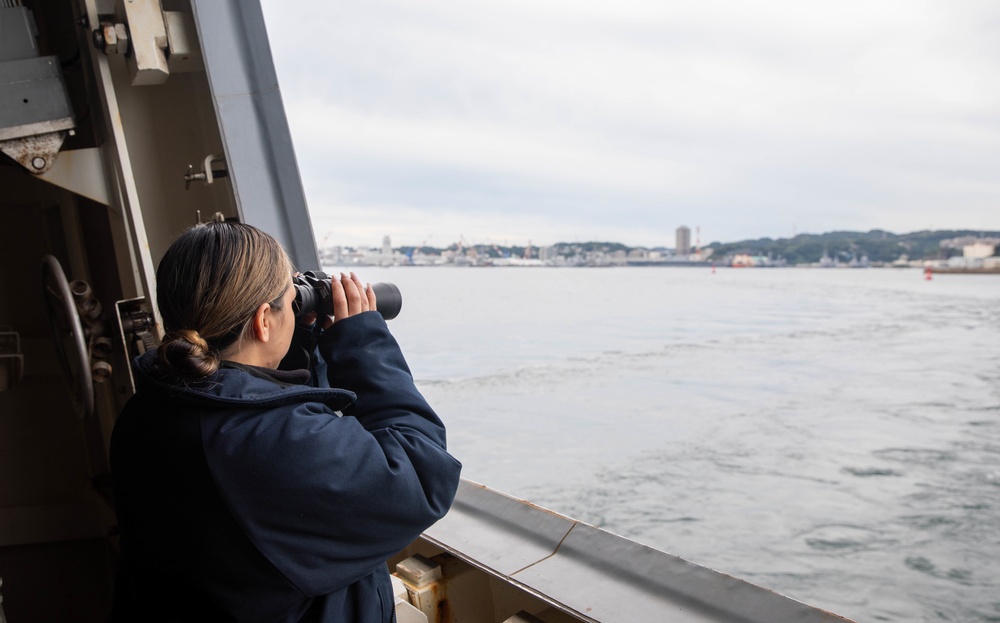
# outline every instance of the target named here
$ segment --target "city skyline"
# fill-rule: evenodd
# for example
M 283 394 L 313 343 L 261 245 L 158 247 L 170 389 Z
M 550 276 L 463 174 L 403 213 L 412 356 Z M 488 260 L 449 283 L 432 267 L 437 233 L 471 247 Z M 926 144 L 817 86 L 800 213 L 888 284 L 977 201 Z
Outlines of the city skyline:
M 591 267 L 630 266 L 635 267 L 722 266 L 763 268 L 797 266 L 828 268 L 917 267 L 934 271 L 992 273 L 1000 272 L 1000 232 L 938 231 L 897 235 L 879 231 L 861 232 L 833 232 L 817 235 L 804 234 L 788 239 L 764 239 L 690 248 L 690 228 L 681 225 L 676 231 L 676 247 L 631 247 L 607 241 L 583 243 L 557 243 L 551 246 L 501 247 L 495 244 L 477 244 L 463 241 L 444 248 L 401 245 L 394 247 L 389 236 L 384 236 L 381 247 L 335 245 L 320 250 L 320 261 L 323 266 L 504 266 Z
M 472 240 L 460 235 L 459 239 L 448 242 L 423 241 L 419 243 L 411 241 L 399 241 L 390 234 L 381 234 L 377 240 L 350 244 L 339 242 L 332 235 L 316 241 L 321 250 L 336 247 L 367 248 L 371 249 L 386 248 L 424 248 L 445 249 L 453 246 L 480 247 L 522 248 L 528 247 L 539 248 L 565 244 L 605 244 L 620 245 L 630 248 L 665 249 L 675 251 L 683 247 L 678 243 L 681 239 L 681 229 L 687 229 L 686 249 L 683 253 L 691 252 L 696 247 L 708 247 L 712 245 L 729 245 L 745 242 L 769 239 L 774 241 L 789 240 L 802 236 L 824 236 L 835 232 L 801 232 L 788 236 L 765 236 L 736 240 L 700 240 L 700 233 L 696 233 L 697 238 L 691 239 L 691 228 L 681 225 L 676 228 L 670 239 L 649 245 L 633 245 L 617 240 L 606 238 L 587 240 L 573 240 L 562 238 L 553 241 L 535 242 L 531 240 L 521 241 Z M 924 232 L 974 231 L 977 237 L 1000 235 L 1000 228 L 993 230 L 987 229 L 947 228 L 945 229 L 909 231 L 896 231 L 877 229 L 863 231 L 849 229 L 837 230 L 837 233 L 865 234 L 882 231 L 890 235 L 903 236 Z

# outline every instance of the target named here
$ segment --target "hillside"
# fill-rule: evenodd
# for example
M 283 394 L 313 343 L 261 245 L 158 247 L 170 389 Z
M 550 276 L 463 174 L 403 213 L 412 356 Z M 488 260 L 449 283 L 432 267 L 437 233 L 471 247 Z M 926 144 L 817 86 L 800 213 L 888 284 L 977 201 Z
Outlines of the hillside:
M 874 230 L 867 232 L 839 231 L 817 234 L 801 234 L 791 238 L 765 238 L 726 243 L 714 242 L 704 247 L 712 250 L 711 259 L 719 261 L 737 254 L 761 255 L 793 265 L 819 262 L 823 256 L 843 262 L 866 257 L 872 262 L 894 262 L 904 257 L 909 260 L 942 259 L 962 254 L 962 246 L 977 238 L 1000 238 L 1000 231 L 955 230 L 923 231 L 901 234 L 880 230 Z M 445 248 L 402 246 L 395 249 L 406 256 L 413 253 L 438 254 L 448 251 L 465 253 L 474 250 L 479 257 L 523 257 L 526 250 L 524 246 L 502 246 L 494 244 L 453 244 Z M 595 253 L 611 254 L 623 251 L 627 253 L 635 248 L 620 243 L 607 241 L 590 241 L 586 242 L 558 242 L 550 247 L 550 255 L 567 257 Z M 533 247 L 529 252 L 530 257 L 538 257 L 540 250 Z M 654 249 L 670 253 L 661 246 Z
M 818 262 L 825 254 L 831 258 L 841 260 L 866 257 L 873 262 L 893 262 L 905 255 L 909 259 L 941 259 L 962 253 L 961 246 L 942 246 L 941 242 L 964 237 L 985 237 L 1000 238 L 1000 231 L 950 230 L 916 232 L 904 234 L 896 234 L 879 229 L 866 232 L 837 231 L 820 234 L 801 234 L 792 238 L 747 240 L 729 243 L 713 243 L 707 246 L 713 249 L 713 256 L 718 257 L 742 253 L 767 256 L 777 259 L 784 258 L 790 264 L 797 264 Z

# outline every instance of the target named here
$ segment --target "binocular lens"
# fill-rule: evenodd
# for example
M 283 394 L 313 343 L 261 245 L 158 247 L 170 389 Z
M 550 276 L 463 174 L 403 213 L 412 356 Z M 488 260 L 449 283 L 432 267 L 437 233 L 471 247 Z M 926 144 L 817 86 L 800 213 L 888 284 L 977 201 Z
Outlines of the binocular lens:
M 371 284 L 376 297 L 377 310 L 386 321 L 394 318 L 400 313 L 402 304 L 402 298 L 400 290 L 395 284 L 387 282 L 380 282 Z

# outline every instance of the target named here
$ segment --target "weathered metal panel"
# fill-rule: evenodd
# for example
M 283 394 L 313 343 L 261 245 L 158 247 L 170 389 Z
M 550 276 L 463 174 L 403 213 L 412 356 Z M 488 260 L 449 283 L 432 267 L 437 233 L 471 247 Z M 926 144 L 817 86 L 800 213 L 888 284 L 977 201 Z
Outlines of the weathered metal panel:
M 709 569 L 580 522 L 573 528 L 555 555 L 516 575 L 517 580 L 544 594 L 558 594 L 560 601 L 577 611 L 601 622 L 666 621 L 681 623 L 699 623 L 735 621 L 761 623 L 779 621 L 791 623 L 830 623 L 844 619 L 736 578 Z
M 560 543 L 575 523 L 573 520 L 497 493 L 486 488 L 463 480 L 451 511 L 425 533 L 429 537 L 446 541 L 449 549 L 455 548 L 501 575 L 509 576 L 555 553 Z
M 38 56 L 35 25 L 30 12 L 27 8 L 18 6 L 14 7 L 0 7 L 0 61 L 19 60 Z
M 606 623 L 632 623 L 636 621 L 658 621 L 682 623 L 823 623 L 844 622 L 843 618 L 751 584 L 475 484 L 463 480 L 450 513 L 424 533 L 427 540 L 502 579 L 519 586 L 583 621 Z
M 230 176 L 242 220 L 259 227 L 275 236 L 285 246 L 297 267 L 310 268 L 318 264 L 318 254 L 268 41 L 262 12 L 258 3 L 241 0 L 192 0 L 192 6 L 202 52 L 224 146 Z
M 106 179 L 101 151 L 98 147 L 65 151 L 56 158 L 48 171 L 40 176 L 45 181 L 91 199 L 105 205 L 111 205 L 111 200 Z
M 23 137 L 38 133 L 73 128 L 73 112 L 65 88 L 58 59 L 55 55 L 0 63 L 0 141 Z M 44 128 L 38 129 L 44 123 Z

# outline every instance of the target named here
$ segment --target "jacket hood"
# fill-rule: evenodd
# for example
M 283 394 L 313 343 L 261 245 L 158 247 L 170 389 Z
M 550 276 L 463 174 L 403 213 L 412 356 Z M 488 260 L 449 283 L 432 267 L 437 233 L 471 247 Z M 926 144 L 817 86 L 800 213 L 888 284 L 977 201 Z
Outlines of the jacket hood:
M 291 385 L 282 383 L 264 373 L 242 367 L 221 367 L 212 375 L 203 380 L 185 383 L 164 378 L 157 365 L 157 351 L 147 352 L 133 360 L 137 390 L 152 394 L 160 394 L 173 400 L 226 407 L 242 408 L 251 405 L 255 407 L 269 407 L 306 402 L 322 402 L 335 411 L 342 411 L 357 399 L 352 391 L 334 388 L 319 388 L 306 385 Z

